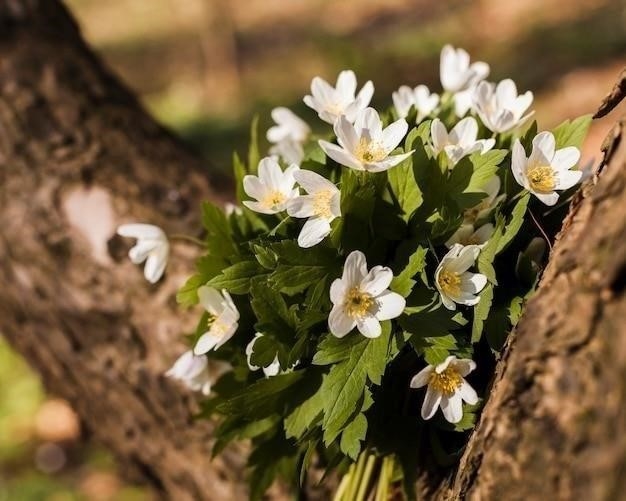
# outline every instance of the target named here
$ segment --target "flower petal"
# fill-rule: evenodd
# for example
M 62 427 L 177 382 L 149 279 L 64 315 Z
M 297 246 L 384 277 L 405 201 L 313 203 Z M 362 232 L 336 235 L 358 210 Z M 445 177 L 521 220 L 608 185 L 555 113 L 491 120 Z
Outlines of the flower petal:
M 482 274 L 478 273 L 473 273 L 465 271 L 461 276 L 461 288 L 462 292 L 467 292 L 472 294 L 476 294 L 480 292 L 486 285 L 488 280 L 486 276 Z
M 518 184 L 524 188 L 528 187 L 526 176 L 526 167 L 527 161 L 525 151 L 519 139 L 516 139 L 513 145 L 512 154 L 511 169 L 514 177 Z
M 458 394 L 461 398 L 463 400 L 472 406 L 478 402 L 478 396 L 475 390 L 464 380 L 462 384 L 458 390 L 457 389 Z
M 298 237 L 298 245 L 302 248 L 309 248 L 321 242 L 331 231 L 331 226 L 327 219 L 318 217 L 313 217 L 305 222 Z
M 570 169 L 575 166 L 578 162 L 580 158 L 580 150 L 575 147 L 566 147 L 556 151 L 552 160 L 551 164 L 554 169 L 558 171 L 562 171 Z
M 365 164 L 364 169 L 370 172 L 380 172 L 388 170 L 393 167 L 399 164 L 409 157 L 413 154 L 414 150 L 412 150 L 406 153 L 388 156 L 387 158 L 378 162 L 374 162 Z
M 343 280 L 338 278 L 333 281 L 330 288 L 330 296 L 331 302 L 335 305 L 339 304 L 343 304 L 347 289 L 346 285 Z
M 314 201 L 314 197 L 311 195 L 303 195 L 292 199 L 287 202 L 286 209 L 289 216 L 299 218 L 307 218 L 312 216 L 315 214 Z
M 552 206 L 556 204 L 559 198 L 559 194 L 555 192 L 549 193 L 539 193 L 532 191 L 531 191 L 539 200 L 545 204 L 545 205 Z
M 551 132 L 545 131 L 536 135 L 532 142 L 532 150 L 529 160 L 529 165 L 550 165 L 555 153 L 555 137 Z
M 410 386 L 412 388 L 419 388 L 427 385 L 430 379 L 432 373 L 434 369 L 432 365 L 428 365 L 420 371 L 411 379 Z
M 393 278 L 393 271 L 389 268 L 375 265 L 363 279 L 360 284 L 361 290 L 370 294 L 375 297 L 382 293 L 386 289 L 388 288 Z
M 583 172 L 578 170 L 566 170 L 558 173 L 558 179 L 556 184 L 555 189 L 562 190 L 566 190 L 570 188 L 580 182 L 583 176 Z
M 132 223 L 130 224 L 126 224 L 120 225 L 117 229 L 117 234 L 124 237 L 130 237 L 138 239 L 153 239 L 157 240 L 166 238 L 162 229 L 155 225 L 140 223 Z
M 132 247 L 129 251 L 128 255 L 132 263 L 138 264 L 144 261 L 149 255 L 152 252 L 160 245 L 160 242 L 155 240 L 142 240 L 137 241 L 136 245 Z
M 406 134 L 408 127 L 408 123 L 402 118 L 391 124 L 382 131 L 382 144 L 385 151 L 390 152 L 398 146 Z
M 348 288 L 359 285 L 363 279 L 367 274 L 367 264 L 365 255 L 361 251 L 355 250 L 348 255 L 344 264 L 342 279 Z
M 433 389 L 429 386 L 427 389 L 426 393 L 421 409 L 421 415 L 422 419 L 427 420 L 431 419 L 435 414 L 440 403 L 442 399 L 442 395 L 438 392 Z
M 440 404 L 444 417 L 447 421 L 453 424 L 458 423 L 462 418 L 463 413 L 462 410 L 462 398 L 458 393 L 454 393 L 449 397 L 443 397 Z
M 356 319 L 356 324 L 358 329 L 363 336 L 370 338 L 376 338 L 380 336 L 382 331 L 379 320 L 376 317 L 369 315 Z
M 306 193 L 313 193 L 324 190 L 337 190 L 336 186 L 333 183 L 317 173 L 306 169 L 302 169 L 295 172 L 293 175 L 298 184 L 308 192 Z
M 399 294 L 391 291 L 385 291 L 376 298 L 378 309 L 375 316 L 380 320 L 387 320 L 395 318 L 402 314 L 406 305 L 406 299 Z
M 265 186 L 257 176 L 251 175 L 246 175 L 243 179 L 243 187 L 246 194 L 252 198 L 257 200 L 261 200 L 265 195 L 268 191 L 267 187 Z
M 169 253 L 169 245 L 160 245 L 148 256 L 144 268 L 144 275 L 147 281 L 153 284 L 159 280 L 163 274 L 166 266 Z
M 356 327 L 356 322 L 346 314 L 343 309 L 343 305 L 335 305 L 332 309 L 329 316 L 328 323 L 329 329 L 332 335 L 340 338 L 344 337 Z
M 476 364 L 473 360 L 469 359 L 456 359 L 454 362 L 454 367 L 459 373 L 463 377 L 467 376 L 470 373 L 476 368 Z
M 215 288 L 207 286 L 201 286 L 197 292 L 200 305 L 211 314 L 217 316 L 221 315 L 224 310 L 225 305 L 225 301 L 222 295 Z
M 448 266 L 448 269 L 453 272 L 460 273 L 464 272 L 474 265 L 475 261 L 478 256 L 480 252 L 480 247 L 473 245 L 464 246 L 458 251 L 458 255 L 456 259 L 452 260 Z
M 217 344 L 219 342 L 220 338 L 209 333 L 211 332 L 206 332 L 199 338 L 193 350 L 195 355 L 202 355 L 213 349 Z
M 439 154 L 448 143 L 448 133 L 445 126 L 440 119 L 436 118 L 431 122 L 431 136 L 433 144 L 433 149 L 435 154 Z
M 342 165 L 349 167 L 353 169 L 362 171 L 365 170 L 362 164 L 356 159 L 352 153 L 332 143 L 323 140 L 319 140 L 319 145 L 329 158 Z

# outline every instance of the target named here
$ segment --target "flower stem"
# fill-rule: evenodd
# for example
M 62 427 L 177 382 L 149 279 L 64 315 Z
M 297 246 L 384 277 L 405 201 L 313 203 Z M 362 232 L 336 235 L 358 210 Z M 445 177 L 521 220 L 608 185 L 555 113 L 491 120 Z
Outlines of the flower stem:
M 549 248 L 551 254 L 552 250 L 552 246 L 550 240 L 548 236 L 538 221 L 535 217 L 533 213 L 529 208 L 528 211 L 533 221 L 541 233 L 545 240 Z
M 354 501 L 361 479 L 365 465 L 367 453 L 363 452 L 359 457 L 355 467 L 354 473 L 352 479 L 350 483 L 350 487 L 346 495 L 346 500 Z
M 363 501 L 369 484 L 374 465 L 376 461 L 376 456 L 372 453 L 368 458 L 363 475 L 356 496 L 355 501 Z
M 288 215 L 287 217 L 286 217 L 282 220 L 269 232 L 269 236 L 274 236 L 279 229 L 291 219 Z
M 202 247 L 206 247 L 206 242 L 194 237 L 188 235 L 180 234 L 172 234 L 174 235 L 169 235 L 168 238 L 171 241 L 183 241 L 192 243 Z
M 354 465 L 352 465 L 347 472 L 343 477 L 341 481 L 333 498 L 333 501 L 341 501 L 344 493 L 347 489 L 351 479 L 351 474 L 353 470 Z

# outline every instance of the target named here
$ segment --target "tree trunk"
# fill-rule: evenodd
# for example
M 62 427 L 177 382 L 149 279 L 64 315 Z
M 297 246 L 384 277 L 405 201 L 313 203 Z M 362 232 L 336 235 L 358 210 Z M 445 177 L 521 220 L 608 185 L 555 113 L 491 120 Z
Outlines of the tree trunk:
M 0 3 L 0 259 L 0 330 L 40 373 L 48 390 L 69 400 L 94 436 L 114 452 L 122 463 L 171 499 L 245 499 L 242 450 L 232 449 L 211 461 L 211 423 L 192 420 L 195 399 L 162 374 L 183 348 L 179 344 L 181 331 L 191 321 L 176 306 L 174 294 L 188 271 L 194 250 L 177 244 L 165 281 L 148 287 L 139 269 L 125 259 L 126 244 L 113 235 L 118 223 L 147 220 L 163 227 L 169 233 L 191 233 L 199 227 L 198 208 L 201 199 L 225 200 L 231 190 L 210 177 L 211 171 L 145 114 L 134 98 L 109 75 L 83 42 L 75 24 L 57 0 L 5 0 Z M 538 293 L 530 302 L 500 361 L 493 391 L 456 474 L 430 491 L 429 497 L 447 499 L 616 499 L 626 485 L 626 320 L 626 146 L 618 127 L 607 151 L 608 164 L 597 185 L 589 184 L 577 199 L 553 253 Z

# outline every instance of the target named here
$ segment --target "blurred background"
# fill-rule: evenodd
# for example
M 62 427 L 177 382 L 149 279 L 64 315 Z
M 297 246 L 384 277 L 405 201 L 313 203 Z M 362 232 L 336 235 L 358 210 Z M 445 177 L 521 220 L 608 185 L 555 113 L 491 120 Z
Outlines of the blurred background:
M 564 119 L 594 112 L 626 64 L 626 0 L 463 0 L 67 0 L 67 4 L 78 21 L 87 40 L 120 78 L 138 94 L 148 110 L 206 158 L 208 166 L 228 172 L 233 149 L 245 150 L 251 116 L 259 114 L 263 130 L 269 123 L 269 111 L 276 105 L 286 105 L 312 123 L 318 123 L 313 112 L 301 102 L 315 74 L 333 82 L 341 69 L 354 68 L 361 84 L 370 78 L 375 84 L 374 106 L 388 107 L 391 103 L 391 92 L 402 84 L 416 85 L 422 83 L 439 93 L 438 70 L 439 52 L 446 42 L 468 49 L 473 59 L 487 61 L 491 67 L 490 81 L 513 77 L 520 91 L 533 90 L 538 121 L 543 128 L 550 128 Z M 117 471 L 112 458 L 85 435 L 69 405 L 45 393 L 37 377 L 0 337 L 0 501 L 64 500 L 152 500 L 149 490 L 126 484 Z M 583 162 L 600 160 L 599 146 L 613 123 L 626 111 L 624 104 L 609 116 L 594 123 L 583 153 Z

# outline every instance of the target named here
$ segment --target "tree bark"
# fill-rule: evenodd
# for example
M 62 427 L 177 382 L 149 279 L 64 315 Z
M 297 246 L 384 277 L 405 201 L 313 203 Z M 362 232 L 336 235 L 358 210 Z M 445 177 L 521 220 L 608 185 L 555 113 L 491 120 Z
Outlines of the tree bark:
M 163 372 L 183 349 L 179 344 L 181 329 L 191 325 L 175 304 L 174 294 L 187 273 L 194 250 L 177 244 L 165 281 L 148 287 L 140 270 L 125 259 L 127 245 L 113 234 L 122 222 L 150 221 L 173 233 L 192 233 L 199 227 L 198 208 L 201 199 L 223 200 L 231 193 L 200 160 L 146 115 L 134 98 L 107 72 L 83 42 L 75 24 L 58 0 L 5 0 L 0 5 L 0 251 L 0 332 L 40 373 L 48 390 L 69 400 L 90 432 L 116 454 L 127 470 L 139 474 L 165 496 L 177 500 L 245 499 L 242 450 L 232 449 L 211 461 L 211 423 L 192 420 L 196 401 L 177 384 L 163 377 Z M 456 473 L 435 488 L 428 486 L 428 499 L 616 499 L 626 485 L 626 298 L 626 144 L 619 126 L 607 145 L 607 165 L 600 179 L 586 185 L 572 207 L 537 293 L 528 306 L 500 361 L 491 395 Z M 609 100 L 609 108 L 623 93 L 623 83 Z
M 231 188 L 218 185 L 207 166 L 146 115 L 135 99 L 105 69 L 83 43 L 77 27 L 63 6 L 55 0 L 3 0 L 0 4 L 0 278 L 0 332 L 39 371 L 48 390 L 69 400 L 90 432 L 122 461 L 125 470 L 140 475 L 171 500 L 245 499 L 242 465 L 246 456 L 232 450 L 211 461 L 211 423 L 193 420 L 195 399 L 162 374 L 183 350 L 180 340 L 182 315 L 174 296 L 193 263 L 194 249 L 177 245 L 165 281 L 149 287 L 140 268 L 132 265 L 125 255 L 130 243 L 114 236 L 118 224 L 133 221 L 150 221 L 173 233 L 193 234 L 199 227 L 199 206 L 202 199 L 227 199 Z

